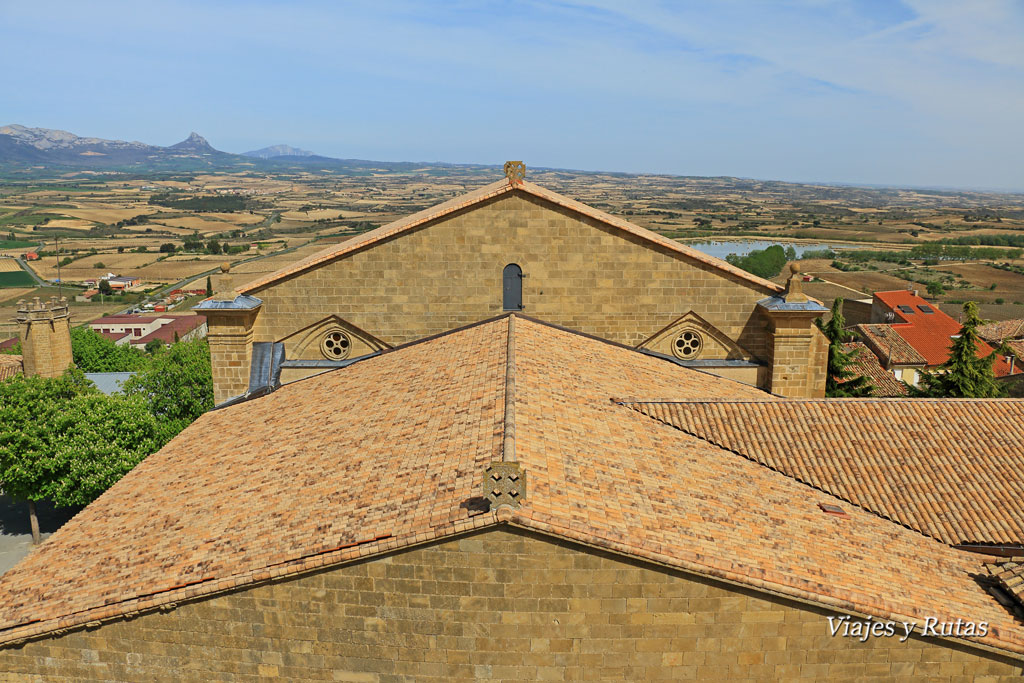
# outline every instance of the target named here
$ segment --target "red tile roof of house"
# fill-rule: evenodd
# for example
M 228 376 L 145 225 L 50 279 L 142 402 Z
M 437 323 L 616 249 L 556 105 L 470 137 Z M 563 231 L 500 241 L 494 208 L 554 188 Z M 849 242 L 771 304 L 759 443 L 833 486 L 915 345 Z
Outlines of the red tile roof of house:
M 910 291 L 900 290 L 885 292 L 875 292 L 874 297 L 893 311 L 899 321 L 890 326 L 927 360 L 928 367 L 933 368 L 948 360 L 953 337 L 959 334 L 962 328 L 961 324 L 929 302 Z M 993 364 L 993 369 L 996 376 L 1003 376 L 1009 374 L 1011 365 L 1000 355 Z M 977 347 L 979 356 L 987 356 L 995 350 L 987 343 L 979 340 Z M 900 306 L 909 307 L 914 313 L 908 313 L 900 310 Z M 925 314 L 923 306 L 934 312 Z
M 1008 339 L 1017 339 L 1024 338 L 1024 319 L 1012 319 L 1014 320 L 996 321 L 982 325 L 977 328 L 978 335 L 989 342 L 999 342 Z
M 369 246 L 392 236 L 415 229 L 430 222 L 505 194 L 522 192 L 563 207 L 674 252 L 691 261 L 696 261 L 753 285 L 767 294 L 775 294 L 784 291 L 784 287 L 759 277 L 716 258 L 622 219 L 527 181 L 511 184 L 508 179 L 502 179 L 455 198 L 362 234 L 339 244 L 331 246 L 304 259 L 246 284 L 237 290 L 243 294 L 253 294 L 271 284 Z
M 1006 593 L 1012 602 L 1018 616 L 1024 621 L 1024 556 L 1014 556 L 1003 561 L 986 564 L 986 568 L 991 576 Z
M 206 317 L 201 315 L 185 315 L 176 317 L 156 330 L 132 342 L 134 344 L 143 344 L 157 339 L 168 344 L 174 343 L 175 332 L 179 339 L 206 323 Z
M 888 366 L 927 366 L 927 360 L 919 353 L 901 336 L 892 329 L 892 325 L 882 324 L 858 324 L 851 328 L 855 333 L 876 356 L 880 362 Z
M 634 408 L 663 422 L 781 472 L 898 523 L 949 544 L 1024 545 L 1024 432 L 1015 427 L 1024 421 L 1024 399 L 795 399 L 775 402 L 730 401 L 726 402 L 631 403 Z
M 974 580 L 983 559 L 953 548 L 616 403 L 612 398 L 640 394 L 677 399 L 744 399 L 770 405 L 781 401 L 757 389 L 690 369 L 620 346 L 513 315 L 384 352 L 350 366 L 287 385 L 264 397 L 207 414 L 150 457 L 0 579 L 0 642 L 8 642 L 353 561 L 472 530 L 504 523 L 842 611 L 903 620 L 971 618 L 991 625 L 981 643 L 1018 657 L 1024 656 L 1024 629 Z M 489 463 L 515 459 L 529 476 L 525 498 L 516 509 L 485 510 L 478 505 Z M 844 506 L 846 518 L 823 513 L 820 503 Z
M 907 385 L 896 378 L 893 374 L 882 367 L 878 358 L 863 342 L 850 342 L 842 345 L 844 351 L 853 354 L 852 361 L 848 367 L 855 374 L 867 377 L 873 385 L 872 395 L 879 397 L 889 397 L 906 396 L 909 391 Z

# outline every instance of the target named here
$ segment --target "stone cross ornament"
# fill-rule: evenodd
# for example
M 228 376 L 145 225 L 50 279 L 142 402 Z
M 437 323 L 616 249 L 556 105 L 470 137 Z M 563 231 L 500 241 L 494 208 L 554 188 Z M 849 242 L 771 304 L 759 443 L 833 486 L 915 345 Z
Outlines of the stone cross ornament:
M 521 161 L 513 161 L 509 160 L 504 165 L 504 172 L 511 185 L 522 183 L 525 177 L 525 164 Z
M 526 474 L 517 462 L 492 462 L 485 472 L 484 489 L 484 496 L 490 503 L 492 510 L 505 506 L 516 508 L 525 496 L 526 488 Z

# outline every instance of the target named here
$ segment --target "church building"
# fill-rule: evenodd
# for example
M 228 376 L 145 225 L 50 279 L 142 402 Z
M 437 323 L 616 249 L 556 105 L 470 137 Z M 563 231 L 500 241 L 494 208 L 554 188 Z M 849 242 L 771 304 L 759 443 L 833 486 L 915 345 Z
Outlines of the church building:
M 826 311 L 798 291 L 799 278 L 793 278 L 793 292 L 665 237 L 524 180 L 522 164 L 509 161 L 505 179 L 338 244 L 268 276 L 233 287 L 227 274 L 220 281 L 217 295 L 196 308 L 207 316 L 217 403 L 261 391 L 393 347 L 512 311 L 677 360 L 680 364 L 756 386 L 780 396 L 823 397 L 827 342 L 812 322 Z
M 509 179 L 336 246 L 259 281 L 222 289 L 199 307 L 208 316 L 219 404 L 118 482 L 0 579 L 0 681 L 257 681 L 784 680 L 1019 681 L 1024 671 L 1024 446 L 1024 401 L 1012 399 L 822 399 L 825 342 L 812 323 L 822 307 L 802 294 L 796 272 L 784 289 L 630 224 L 523 181 L 513 164 Z

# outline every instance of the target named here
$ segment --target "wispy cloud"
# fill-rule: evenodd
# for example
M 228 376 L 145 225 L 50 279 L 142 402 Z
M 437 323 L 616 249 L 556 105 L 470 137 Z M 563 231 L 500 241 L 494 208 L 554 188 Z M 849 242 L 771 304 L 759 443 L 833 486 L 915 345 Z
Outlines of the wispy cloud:
M 712 3 L 598 0 L 494 2 L 385 0 L 369 3 L 172 0 L 156 3 L 98 0 L 90 3 L 46 1 L 0 5 L 0 44 L 11 67 L 0 72 L 7 120 L 92 134 L 171 142 L 196 127 L 222 147 L 237 150 L 283 141 L 340 156 L 499 162 L 506 156 L 524 157 L 532 163 L 573 167 L 863 182 L 1022 187 L 1024 82 L 1024 6 L 1017 0 L 717 0 Z

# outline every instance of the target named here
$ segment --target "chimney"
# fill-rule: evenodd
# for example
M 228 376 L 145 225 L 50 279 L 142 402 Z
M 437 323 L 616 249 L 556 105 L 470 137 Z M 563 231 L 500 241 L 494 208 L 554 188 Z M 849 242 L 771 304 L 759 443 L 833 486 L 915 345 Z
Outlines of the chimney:
M 15 321 L 18 325 L 22 348 L 24 374 L 28 376 L 59 377 L 73 362 L 70 333 L 70 316 L 67 299 L 63 297 L 59 300 L 55 297 L 44 303 L 36 296 L 30 304 L 24 300 L 19 301 Z

